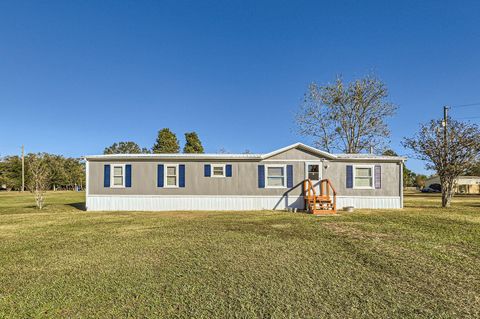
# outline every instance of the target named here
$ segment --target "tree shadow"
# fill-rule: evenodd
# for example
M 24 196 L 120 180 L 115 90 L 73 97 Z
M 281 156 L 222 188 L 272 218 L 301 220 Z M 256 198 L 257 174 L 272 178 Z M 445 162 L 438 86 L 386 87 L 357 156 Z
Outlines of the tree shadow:
M 85 202 L 78 202 L 74 203 L 70 203 L 68 204 L 67 205 L 72 207 L 78 210 L 85 211 L 86 211 L 86 209 Z

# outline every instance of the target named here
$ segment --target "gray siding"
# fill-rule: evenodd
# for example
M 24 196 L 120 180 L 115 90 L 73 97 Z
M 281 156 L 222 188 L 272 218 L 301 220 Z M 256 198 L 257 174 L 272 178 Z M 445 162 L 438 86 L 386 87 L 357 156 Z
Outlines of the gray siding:
M 192 161 L 188 162 L 183 161 L 174 163 L 185 164 L 185 188 L 161 188 L 157 187 L 157 165 L 163 163 L 173 163 L 173 162 L 136 161 L 124 162 L 108 162 L 109 163 L 124 163 L 132 165 L 132 188 L 105 188 L 103 185 L 103 167 L 106 162 L 89 162 L 89 194 L 107 195 L 112 194 L 139 195 L 263 195 L 267 196 L 276 195 L 283 195 L 288 192 L 291 195 L 301 195 L 301 187 L 297 186 L 290 190 L 286 188 L 279 189 L 267 188 L 258 188 L 258 166 L 261 162 L 196 162 Z M 210 164 L 213 163 L 223 163 L 232 165 L 232 177 L 217 178 L 215 177 L 204 177 L 204 164 Z M 293 163 L 287 163 L 294 165 L 294 183 L 300 183 L 304 177 L 304 167 L 302 162 L 297 162 Z
M 400 196 L 400 185 L 399 181 L 400 171 L 400 163 L 387 163 L 357 162 L 328 162 L 328 168 L 323 170 L 323 178 L 329 178 L 336 189 L 338 195 L 345 196 Z M 381 165 L 381 189 L 364 189 L 346 188 L 346 165 Z
M 318 156 L 309 152 L 302 150 L 294 148 L 268 158 L 267 160 L 318 160 L 319 158 Z
M 232 161 L 226 162 L 184 161 L 162 161 L 142 160 L 120 161 L 105 161 L 99 160 L 89 161 L 89 174 L 88 178 L 90 195 L 226 195 L 233 195 L 240 196 L 244 195 L 259 196 L 288 195 L 293 196 L 301 195 L 301 184 L 305 177 L 305 161 L 287 161 L 296 159 L 301 160 L 306 158 L 290 158 L 295 155 L 301 157 L 299 153 L 290 151 L 286 161 Z M 351 163 L 335 161 L 327 161 L 328 169 L 322 168 L 322 178 L 330 178 L 339 196 L 400 196 L 400 163 L 380 163 L 382 170 L 382 189 L 346 189 L 346 165 L 371 164 L 379 164 L 379 163 Z M 258 188 L 258 165 L 287 164 L 293 165 L 294 177 L 294 189 L 286 189 Z M 112 163 L 123 163 L 132 165 L 132 188 L 104 188 L 103 183 L 103 165 Z M 157 188 L 157 165 L 161 163 L 172 163 L 185 164 L 185 188 Z M 219 163 L 231 164 L 233 176 L 224 178 L 204 177 L 204 164 Z M 296 150 L 306 154 L 307 160 L 320 159 L 317 157 L 311 159 L 311 154 Z

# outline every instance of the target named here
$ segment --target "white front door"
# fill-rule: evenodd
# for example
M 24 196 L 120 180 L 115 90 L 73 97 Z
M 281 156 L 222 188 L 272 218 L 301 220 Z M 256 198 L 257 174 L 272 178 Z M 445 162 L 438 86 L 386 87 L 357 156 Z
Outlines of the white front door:
M 320 190 L 319 188 L 321 184 L 319 183 L 322 178 L 322 165 L 321 161 L 315 161 L 313 162 L 306 162 L 305 165 L 305 178 L 311 180 L 314 186 L 317 193 L 318 195 Z

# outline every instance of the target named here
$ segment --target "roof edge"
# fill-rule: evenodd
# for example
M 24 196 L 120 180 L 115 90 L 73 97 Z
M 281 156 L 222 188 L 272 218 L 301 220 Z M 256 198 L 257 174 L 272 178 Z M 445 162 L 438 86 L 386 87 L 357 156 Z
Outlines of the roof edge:
M 240 159 L 244 160 L 251 159 L 261 159 L 261 154 L 191 154 L 174 153 L 170 154 L 115 154 L 93 155 L 85 155 L 81 157 L 86 160 L 118 159 L 218 159 Z
M 324 151 L 318 149 L 299 142 L 292 144 L 265 154 L 215 154 L 217 153 L 203 154 L 166 153 L 158 154 L 115 154 L 93 155 L 86 155 L 81 157 L 85 160 L 106 160 L 110 159 L 114 160 L 131 159 L 206 159 L 231 160 L 264 160 L 292 149 L 297 148 L 301 149 L 330 160 L 339 161 L 350 161 L 354 162 L 361 161 L 378 161 L 399 162 L 403 162 L 407 160 L 407 157 L 393 156 L 388 156 L 364 154 L 360 156 L 357 154 L 334 154 Z
M 262 154 L 262 159 L 266 159 L 284 152 L 294 148 L 301 148 L 308 151 L 321 156 L 325 157 L 329 159 L 335 159 L 338 157 L 333 154 L 320 150 L 302 143 L 298 142 L 282 148 L 263 155 Z

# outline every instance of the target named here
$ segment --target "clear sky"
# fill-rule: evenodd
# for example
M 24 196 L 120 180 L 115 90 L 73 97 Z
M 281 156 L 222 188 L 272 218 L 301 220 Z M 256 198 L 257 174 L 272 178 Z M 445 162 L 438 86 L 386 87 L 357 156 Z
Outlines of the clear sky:
M 442 115 L 442 105 L 480 102 L 480 1 L 192 1 L 15 1 L 0 1 L 0 100 L 1 120 L 0 155 L 18 153 L 23 143 L 29 153 L 42 151 L 73 156 L 101 153 L 105 147 L 116 141 L 131 140 L 151 148 L 159 128 L 170 127 L 182 141 L 184 132 L 195 130 L 199 133 L 207 152 L 215 152 L 222 148 L 230 152 L 267 152 L 297 141 L 312 143 L 309 139 L 296 135 L 293 118 L 308 84 L 312 82 L 327 83 L 341 73 L 347 81 L 374 71 L 390 88 L 390 100 L 399 106 L 398 114 L 389 121 L 392 133 L 391 147 L 402 155 L 409 155 L 400 145 L 401 137 L 412 135 L 419 123 Z M 480 107 L 452 109 L 452 115 L 458 118 L 480 115 Z M 416 171 L 423 172 L 422 162 L 409 161 L 408 165 Z

